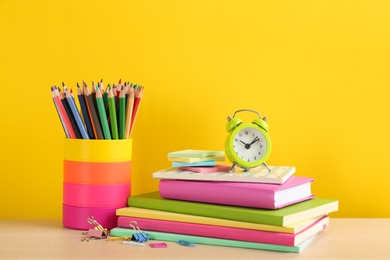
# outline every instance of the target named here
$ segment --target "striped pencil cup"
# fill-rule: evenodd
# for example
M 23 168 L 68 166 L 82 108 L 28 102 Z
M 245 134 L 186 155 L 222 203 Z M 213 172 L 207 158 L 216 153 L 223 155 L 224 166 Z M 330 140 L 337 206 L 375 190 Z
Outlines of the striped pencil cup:
M 111 229 L 117 226 L 117 222 L 116 209 L 126 207 L 128 198 L 131 193 L 131 176 L 132 154 L 132 139 L 110 140 L 90 140 L 65 138 L 64 145 L 63 176 L 63 225 L 69 228 L 85 230 L 93 227 L 88 222 L 88 217 L 94 217 L 104 228 Z

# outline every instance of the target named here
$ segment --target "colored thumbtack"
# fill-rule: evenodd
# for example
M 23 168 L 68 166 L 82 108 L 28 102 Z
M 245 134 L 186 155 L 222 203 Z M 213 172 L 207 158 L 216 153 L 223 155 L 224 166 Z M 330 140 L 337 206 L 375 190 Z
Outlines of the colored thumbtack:
M 154 243 L 149 243 L 149 246 L 153 248 L 166 248 L 167 246 L 167 244 L 162 242 L 158 242 Z
M 195 246 L 195 243 L 189 242 L 184 240 L 180 240 L 178 241 L 177 242 L 177 243 L 184 246 L 191 247 Z

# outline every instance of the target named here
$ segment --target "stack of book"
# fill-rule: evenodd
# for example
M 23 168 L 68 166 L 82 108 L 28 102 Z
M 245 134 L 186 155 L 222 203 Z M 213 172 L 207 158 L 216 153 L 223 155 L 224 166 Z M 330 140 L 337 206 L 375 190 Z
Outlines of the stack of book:
M 118 227 L 111 230 L 111 236 L 131 236 L 135 231 L 130 226 L 131 221 L 136 221 L 139 227 L 149 235 L 153 240 L 174 241 L 185 240 L 193 243 L 290 252 L 301 252 L 314 238 L 318 233 L 329 225 L 329 213 L 338 210 L 338 199 L 318 198 L 313 195 L 311 189 L 313 178 L 295 176 L 295 166 L 269 166 L 270 170 L 262 166 L 248 171 L 237 169 L 233 172 L 229 171 L 230 165 L 218 164 L 217 161 L 223 161 L 223 152 L 217 151 L 185 150 L 167 154 L 168 158 L 172 163 L 172 167 L 153 173 L 153 177 L 160 179 L 159 191 L 130 197 L 128 199 L 128 207 L 122 208 L 116 211 L 118 218 Z

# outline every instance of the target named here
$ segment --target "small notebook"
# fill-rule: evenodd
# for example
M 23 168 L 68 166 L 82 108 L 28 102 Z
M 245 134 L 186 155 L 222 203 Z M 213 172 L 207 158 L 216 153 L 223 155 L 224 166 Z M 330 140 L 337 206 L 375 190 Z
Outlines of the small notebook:
M 188 149 L 186 150 L 176 151 L 168 153 L 168 158 L 202 158 L 210 156 L 223 155 L 224 153 L 224 151 L 211 150 L 198 150 Z

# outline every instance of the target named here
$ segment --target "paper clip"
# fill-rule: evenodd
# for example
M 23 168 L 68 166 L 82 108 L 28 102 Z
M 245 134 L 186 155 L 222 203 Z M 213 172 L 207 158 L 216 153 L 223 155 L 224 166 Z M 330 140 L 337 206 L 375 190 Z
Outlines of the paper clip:
M 131 241 L 132 240 L 134 240 L 138 242 L 145 242 L 149 240 L 151 238 L 148 235 L 139 228 L 137 222 L 135 221 L 131 221 L 130 223 L 130 227 L 132 227 L 136 233 L 132 235 Z
M 92 231 L 94 230 L 101 231 L 101 235 L 100 238 L 107 238 L 108 234 L 108 233 L 107 229 L 103 228 L 95 219 L 93 216 L 89 216 L 91 217 L 88 217 L 87 222 L 93 226 L 93 229 L 90 229 L 88 233 L 90 236 L 90 233 L 93 233 L 96 238 L 97 236 L 97 232 Z
M 88 237 L 82 238 L 81 241 L 85 242 L 89 242 L 92 240 L 100 239 L 109 237 L 108 236 L 108 232 L 107 229 L 103 228 L 95 219 L 92 215 L 91 217 L 88 217 L 87 222 L 93 226 L 93 228 L 92 228 L 87 231 L 82 232 L 82 235 L 88 235 Z

